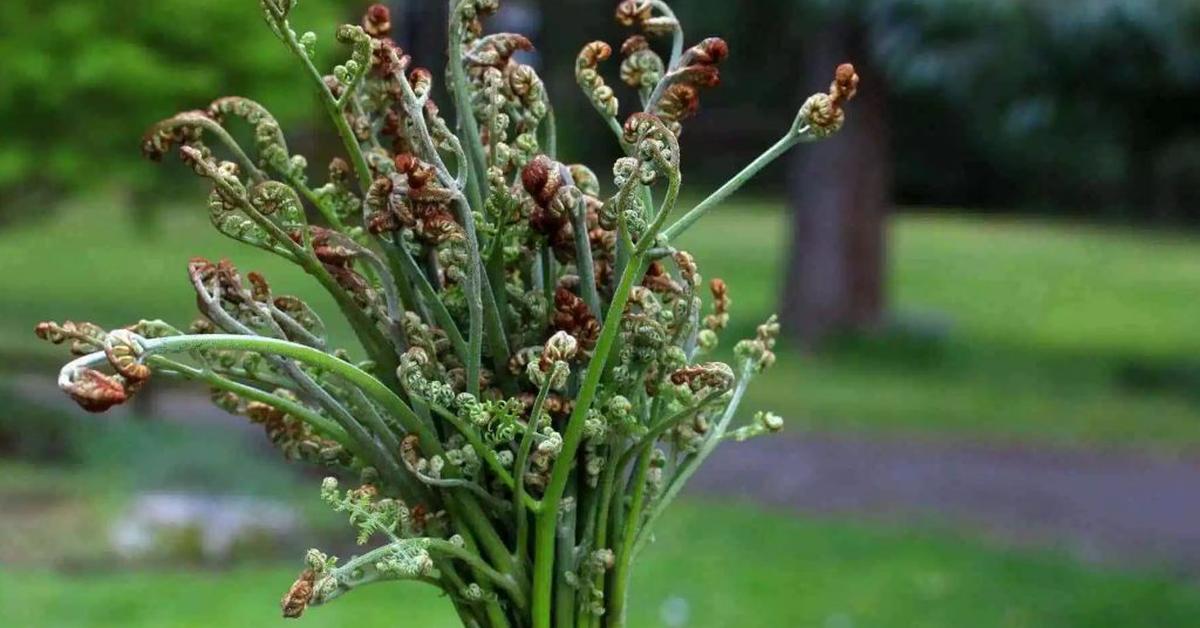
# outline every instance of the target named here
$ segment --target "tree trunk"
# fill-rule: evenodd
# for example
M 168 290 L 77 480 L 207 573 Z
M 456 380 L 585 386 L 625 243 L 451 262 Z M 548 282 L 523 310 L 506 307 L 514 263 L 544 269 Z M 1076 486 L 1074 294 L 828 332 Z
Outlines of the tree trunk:
M 835 66 L 848 60 L 855 64 L 862 81 L 857 98 L 847 105 L 847 123 L 837 135 L 817 146 L 796 152 L 789 177 L 789 193 L 793 216 L 791 247 L 782 302 L 784 330 L 810 350 L 834 332 L 869 330 L 881 321 L 884 305 L 884 220 L 892 198 L 885 93 L 882 77 L 872 69 L 861 28 L 845 25 L 822 30 L 806 54 L 808 69 L 803 85 L 808 93 L 816 86 L 824 87 L 830 80 Z

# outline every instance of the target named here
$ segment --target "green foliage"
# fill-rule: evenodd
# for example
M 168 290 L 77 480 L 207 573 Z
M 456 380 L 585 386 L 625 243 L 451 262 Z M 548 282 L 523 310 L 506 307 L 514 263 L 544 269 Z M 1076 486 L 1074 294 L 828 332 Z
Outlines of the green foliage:
M 201 10 L 190 0 L 160 0 L 132 3 L 110 0 L 75 2 L 42 2 L 34 0 L 11 0 L 0 4 L 0 128 L 4 129 L 0 150 L 0 198 L 17 199 L 37 191 L 68 191 L 88 189 L 100 183 L 138 186 L 150 180 L 139 157 L 137 139 L 150 123 L 177 110 L 182 105 L 205 107 L 215 93 L 253 93 L 263 95 L 282 121 L 302 123 L 316 110 L 311 94 L 297 79 L 299 71 L 287 62 L 288 52 L 261 35 L 256 4 L 239 0 L 206 0 Z M 339 18 L 345 0 L 307 0 L 297 10 L 305 19 L 328 24 Z

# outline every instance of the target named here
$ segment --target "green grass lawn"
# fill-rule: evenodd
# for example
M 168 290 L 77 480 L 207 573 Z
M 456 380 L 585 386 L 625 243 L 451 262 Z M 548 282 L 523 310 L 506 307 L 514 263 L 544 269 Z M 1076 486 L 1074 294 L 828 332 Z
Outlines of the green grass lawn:
M 665 519 L 635 578 L 631 626 L 683 625 L 696 627 L 765 626 L 945 627 L 1150 628 L 1193 625 L 1200 619 L 1200 590 L 1151 575 L 1124 575 L 1091 570 L 1055 556 L 1001 552 L 954 538 L 820 522 L 804 522 L 751 509 L 687 503 Z M 218 572 L 167 571 L 63 574 L 37 569 L 0 568 L 0 605 L 7 625 L 35 627 L 172 626 L 259 626 L 286 625 L 278 616 L 277 600 L 296 574 L 287 566 L 240 567 Z M 428 589 L 407 583 L 373 586 L 354 592 L 327 607 L 311 609 L 302 620 L 304 626 L 455 626 L 447 605 Z M 684 620 L 665 624 L 664 615 Z
M 39 320 L 91 320 L 106 326 L 124 325 L 142 318 L 159 318 L 183 327 L 196 317 L 195 298 L 187 280 L 186 267 L 189 258 L 200 255 L 215 260 L 228 256 L 245 273 L 254 269 L 265 273 L 277 293 L 302 295 L 321 311 L 330 313 L 325 317 L 347 343 L 351 338 L 344 327 L 337 327 L 336 306 L 293 265 L 268 253 L 225 238 L 211 227 L 200 195 L 192 205 L 164 210 L 158 228 L 150 233 L 135 232 L 130 213 L 117 209 L 107 202 L 92 204 L 82 201 L 53 214 L 51 218 L 0 232 L 0 258 L 5 262 L 0 287 L 8 298 L 0 306 L 0 341 L 8 351 L 44 355 L 63 353 L 33 338 L 32 329 Z
M 784 412 L 798 432 L 807 427 L 1092 444 L 1121 444 L 1173 451 L 1193 449 L 1200 440 L 1200 238 L 1019 220 L 926 214 L 900 216 L 891 222 L 889 293 L 898 324 L 877 338 L 843 341 L 818 358 L 783 351 L 778 367 L 754 386 L 749 404 Z M 331 306 L 298 271 L 264 253 L 220 238 L 209 226 L 199 200 L 191 210 L 165 212 L 162 230 L 150 238 L 138 238 L 125 214 L 106 202 L 78 204 L 44 221 L 0 232 L 0 255 L 6 271 L 0 275 L 0 344 L 11 354 L 53 355 L 30 334 L 36 320 L 80 318 L 115 326 L 145 316 L 185 324 L 194 314 L 183 266 L 191 255 L 230 256 L 243 270 L 262 269 L 278 289 L 309 297 L 328 317 L 336 339 L 350 342 Z M 749 203 L 721 208 L 704 221 L 683 241 L 697 256 L 705 275 L 728 279 L 734 300 L 734 333 L 743 335 L 775 308 L 787 230 L 785 217 L 770 203 Z
M 777 408 L 800 427 L 1088 444 L 1131 445 L 1175 452 L 1195 449 L 1200 437 L 1200 238 L 1069 225 L 1032 220 L 920 214 L 896 217 L 890 225 L 888 290 L 896 323 L 876 337 L 843 340 L 818 357 L 784 352 L 777 367 L 751 388 L 751 406 Z M 743 335 L 775 307 L 780 290 L 787 232 L 786 217 L 766 204 L 727 208 L 710 216 L 683 243 L 696 253 L 707 275 L 730 280 L 735 331 Z

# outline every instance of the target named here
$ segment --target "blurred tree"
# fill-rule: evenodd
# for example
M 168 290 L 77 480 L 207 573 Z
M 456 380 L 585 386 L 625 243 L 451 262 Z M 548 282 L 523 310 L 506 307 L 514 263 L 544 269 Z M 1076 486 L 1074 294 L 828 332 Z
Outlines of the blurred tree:
M 819 150 L 799 150 L 792 156 L 789 196 L 794 215 L 790 250 L 782 298 L 782 320 L 790 333 L 812 348 L 831 332 L 841 328 L 867 329 L 877 325 L 883 313 L 884 219 L 891 202 L 891 162 L 886 94 L 880 89 L 864 89 L 852 104 L 851 122 Z M 807 93 L 820 77 L 830 78 L 832 68 L 847 60 L 854 60 L 861 79 L 868 85 L 879 85 L 881 77 L 866 51 L 868 46 L 861 22 L 840 20 L 810 39 L 805 64 L 812 81 L 805 81 Z
M 77 191 L 103 183 L 137 187 L 155 179 L 138 163 L 140 134 L 150 124 L 177 111 L 182 103 L 203 108 L 214 94 L 238 93 L 263 101 L 285 124 L 300 121 L 316 108 L 286 49 L 265 33 L 257 3 L 244 0 L 206 0 L 200 9 L 194 0 L 44 2 L 35 0 L 6 0 L 0 6 L 0 122 L 3 133 L 0 154 L 0 220 L 32 205 L 28 202 L 44 195 Z M 310 0 L 300 3 L 298 24 L 331 24 L 343 18 L 352 0 Z M 322 53 L 334 52 L 331 30 L 320 33 Z
M 1200 220 L 1195 181 L 1200 179 L 1200 122 L 1194 114 L 1200 104 L 1200 3 L 1177 0 L 1069 0 L 1051 3 L 1029 0 L 1001 3 L 972 0 L 800 0 L 781 23 L 805 25 L 794 39 L 806 42 L 803 86 L 822 85 L 831 66 L 844 58 L 856 62 L 865 81 L 843 136 L 818 153 L 802 152 L 794 159 L 792 204 L 795 214 L 793 243 L 783 301 L 785 320 L 792 332 L 811 346 L 833 331 L 871 327 L 882 318 L 882 217 L 891 203 L 890 168 L 897 164 L 901 200 L 926 203 L 1045 205 L 1064 211 L 1103 213 L 1169 221 Z

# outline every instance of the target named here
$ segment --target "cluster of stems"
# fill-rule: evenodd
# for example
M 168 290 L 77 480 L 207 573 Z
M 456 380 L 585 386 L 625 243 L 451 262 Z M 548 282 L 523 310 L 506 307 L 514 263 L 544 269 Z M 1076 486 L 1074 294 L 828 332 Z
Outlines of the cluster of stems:
M 617 5 L 617 20 L 636 31 L 622 46 L 621 80 L 636 92 L 641 107 L 621 122 L 619 101 L 598 70 L 613 49 L 602 41 L 586 44 L 575 62 L 577 81 L 626 154 L 613 165 L 610 192 L 587 166 L 558 162 L 553 112 L 538 72 L 518 59 L 533 44 L 519 34 L 485 34 L 483 20 L 497 9 L 496 0 L 450 0 L 447 80 L 455 115 L 451 125 L 430 98 L 434 73 L 419 67 L 390 36 L 391 16 L 383 5 L 369 6 L 360 25 L 340 26 L 336 39 L 350 48 L 350 58 L 326 75 L 313 64 L 316 34 L 296 32 L 289 19 L 295 0 L 259 0 L 268 27 L 292 53 L 326 109 L 344 149 L 321 186 L 310 184 L 306 159 L 289 151 L 284 134 L 266 107 L 242 97 L 228 97 L 153 125 L 142 146 L 154 160 L 174 151 L 213 187 L 207 204 L 216 230 L 294 262 L 331 296 L 359 341 L 355 347 L 331 348 L 321 317 L 300 298 L 276 294 L 258 273 L 243 274 L 228 260 L 192 259 L 186 273 L 196 293 L 200 317 L 184 329 L 149 319 L 112 331 L 91 323 L 41 323 L 36 332 L 79 356 L 61 370 L 59 386 L 89 411 L 124 403 L 152 378 L 171 377 L 203 383 L 219 406 L 259 424 L 288 458 L 329 468 L 320 496 L 348 518 L 369 550 L 344 562 L 312 549 L 302 573 L 283 598 L 283 613 L 292 618 L 368 583 L 412 579 L 443 589 L 465 626 L 623 626 L 633 565 L 660 516 L 718 444 L 780 430 L 780 418 L 763 412 L 733 427 L 749 380 L 773 363 L 778 326 L 772 318 L 735 346 L 733 365 L 707 360 L 728 322 L 730 301 L 723 281 L 703 282 L 693 256 L 673 245 L 680 235 L 786 149 L 837 131 L 858 83 L 851 66 L 840 66 L 829 92 L 810 97 L 780 141 L 695 207 L 677 213 L 681 182 L 678 134 L 697 109 L 701 90 L 716 87 L 727 47 L 714 37 L 685 50 L 683 29 L 662 0 L 624 0 Z M 239 120 L 250 127 L 254 150 L 241 146 L 228 128 Z M 653 49 L 661 37 L 666 59 Z

